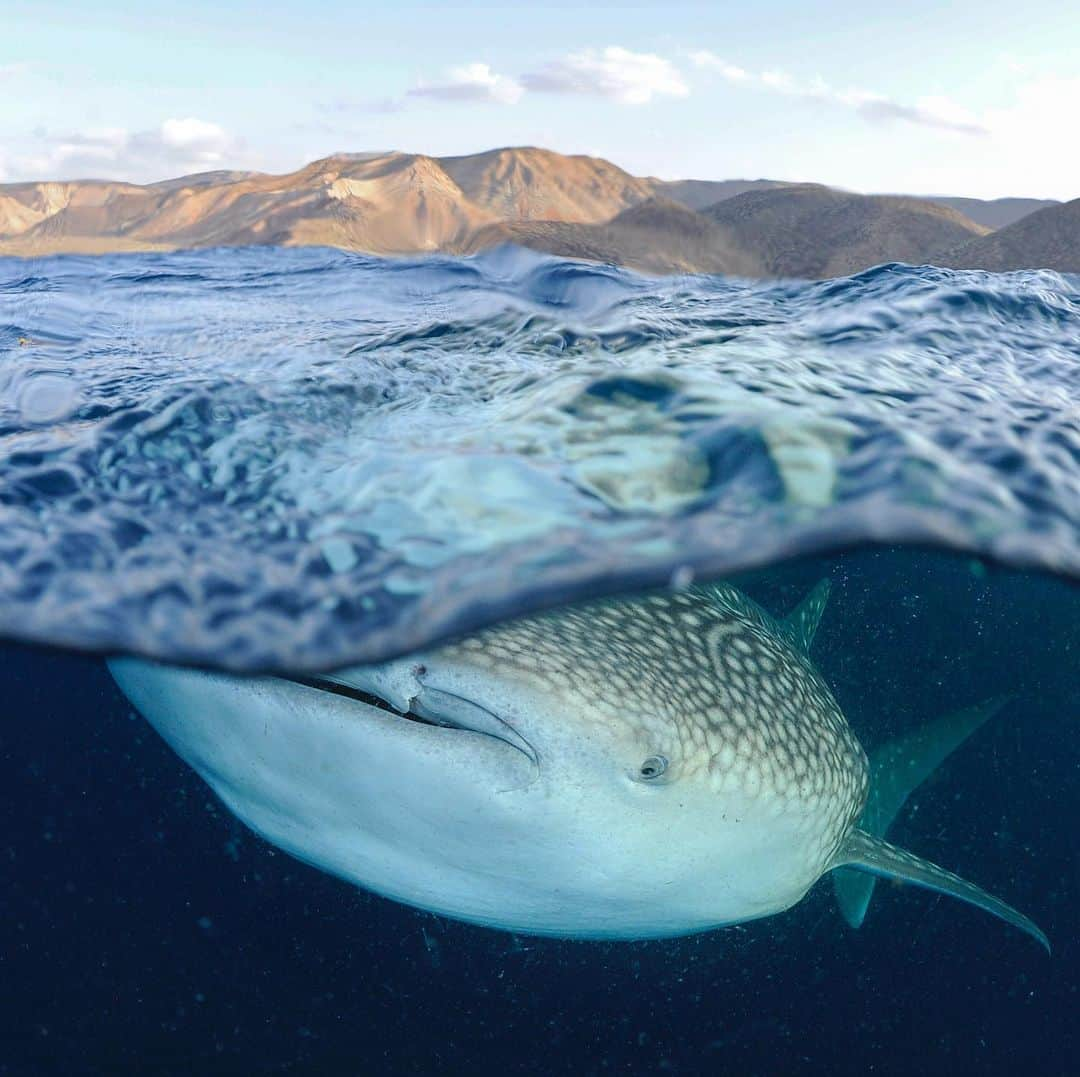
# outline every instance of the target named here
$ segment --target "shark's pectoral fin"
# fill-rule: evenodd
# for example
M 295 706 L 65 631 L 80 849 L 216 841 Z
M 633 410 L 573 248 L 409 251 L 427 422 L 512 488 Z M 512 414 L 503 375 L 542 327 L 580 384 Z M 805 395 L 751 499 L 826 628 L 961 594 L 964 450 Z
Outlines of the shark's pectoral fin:
M 1050 952 L 1050 945 L 1046 936 L 1034 922 L 999 899 L 952 873 L 863 831 L 856 829 L 851 831 L 834 859 L 833 867 L 855 868 L 864 873 L 907 882 L 961 899 L 994 915 L 1033 937 Z
M 824 578 L 818 582 L 793 611 L 779 622 L 780 627 L 799 648 L 804 653 L 808 654 L 827 603 L 831 587 L 830 579 Z
M 888 742 L 873 751 L 870 756 L 869 796 L 859 823 L 861 831 L 878 838 L 883 838 L 910 794 L 969 736 L 1000 710 L 1012 698 L 1004 695 L 925 724 L 907 735 Z M 865 917 L 876 881 L 872 875 L 840 869 L 834 872 L 832 877 L 838 903 L 847 922 L 854 928 L 860 927 Z

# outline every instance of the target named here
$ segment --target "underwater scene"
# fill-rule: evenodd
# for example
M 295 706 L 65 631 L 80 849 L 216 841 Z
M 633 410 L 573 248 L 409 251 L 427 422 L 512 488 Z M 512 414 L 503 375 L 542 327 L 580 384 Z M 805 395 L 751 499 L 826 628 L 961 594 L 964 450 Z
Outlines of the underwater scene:
M 504 247 L 476 256 L 387 259 L 326 249 L 246 249 L 0 260 L 0 774 L 5 872 L 0 897 L 0 1074 L 394 1073 L 1055 1074 L 1071 1072 L 1080 1044 L 1080 748 L 1080 279 L 1047 271 L 999 273 L 892 264 L 821 282 L 646 275 Z

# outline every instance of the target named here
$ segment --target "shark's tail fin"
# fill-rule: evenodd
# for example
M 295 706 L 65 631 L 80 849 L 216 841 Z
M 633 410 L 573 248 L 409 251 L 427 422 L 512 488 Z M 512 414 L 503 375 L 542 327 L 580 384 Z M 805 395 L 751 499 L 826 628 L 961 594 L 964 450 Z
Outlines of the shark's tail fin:
M 869 797 L 858 826 L 863 834 L 882 840 L 908 797 L 964 740 L 999 711 L 1011 698 L 1004 695 L 929 723 L 902 737 L 886 743 L 871 753 Z M 876 880 L 864 863 L 862 872 L 839 867 L 832 875 L 835 892 L 842 913 L 851 927 L 858 928 L 863 923 Z M 842 863 L 843 848 L 836 862 Z

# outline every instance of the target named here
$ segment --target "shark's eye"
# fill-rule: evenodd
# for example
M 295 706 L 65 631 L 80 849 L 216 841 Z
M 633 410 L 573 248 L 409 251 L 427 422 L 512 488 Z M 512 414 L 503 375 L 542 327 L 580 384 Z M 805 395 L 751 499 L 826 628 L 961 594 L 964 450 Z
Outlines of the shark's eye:
M 668 766 L 668 761 L 664 756 L 654 755 L 644 760 L 639 769 L 639 775 L 642 780 L 653 780 L 663 775 Z

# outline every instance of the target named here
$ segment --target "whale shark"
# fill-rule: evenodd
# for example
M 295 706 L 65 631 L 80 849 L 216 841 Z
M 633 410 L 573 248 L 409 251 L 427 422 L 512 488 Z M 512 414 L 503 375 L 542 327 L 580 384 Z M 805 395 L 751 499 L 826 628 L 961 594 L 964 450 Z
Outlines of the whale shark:
M 863 923 L 876 876 L 908 882 L 962 899 L 1036 938 L 1049 951 L 1047 937 L 1030 919 L 970 882 L 885 841 L 886 831 L 909 795 L 944 758 L 1006 703 L 995 699 L 931 723 L 867 756 L 809 655 L 829 591 L 825 580 L 786 618 L 776 618 L 726 582 L 612 597 L 520 617 L 387 662 L 305 677 L 245 676 L 171 666 L 128 656 L 109 659 L 111 673 L 126 696 L 241 820 L 268 841 L 303 861 L 384 896 L 443 915 L 512 932 L 583 938 L 636 939 L 683 935 L 762 918 L 791 908 L 825 875 L 832 872 L 840 908 L 852 927 Z

